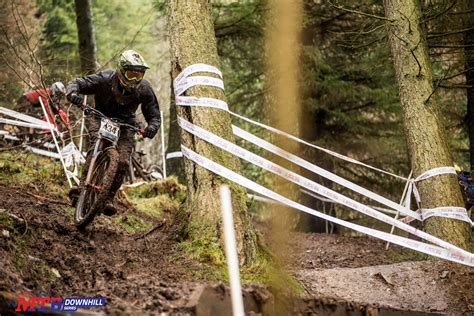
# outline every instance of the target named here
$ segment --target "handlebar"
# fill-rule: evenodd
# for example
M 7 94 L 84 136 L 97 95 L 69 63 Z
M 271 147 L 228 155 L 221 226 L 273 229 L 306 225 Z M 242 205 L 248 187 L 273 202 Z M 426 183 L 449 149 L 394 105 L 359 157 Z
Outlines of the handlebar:
M 87 105 L 83 104 L 81 108 L 84 112 L 87 115 L 91 114 L 94 116 L 101 118 L 106 118 L 116 123 L 122 127 L 122 126 L 130 129 L 134 131 L 139 134 L 143 135 L 144 134 L 144 130 L 130 124 L 126 123 L 125 123 L 119 119 L 115 118 L 111 118 L 107 116 L 98 110 Z

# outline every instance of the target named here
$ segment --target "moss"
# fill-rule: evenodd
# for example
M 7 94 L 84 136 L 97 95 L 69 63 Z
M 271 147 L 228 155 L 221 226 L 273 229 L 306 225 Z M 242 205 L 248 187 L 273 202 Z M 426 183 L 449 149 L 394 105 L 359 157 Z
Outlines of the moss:
M 152 223 L 146 221 L 134 215 L 130 214 L 127 215 L 121 215 L 114 217 L 113 216 L 113 221 L 117 224 L 128 233 L 132 233 L 150 230 L 152 226 Z
M 8 186 L 28 186 L 32 187 L 37 191 L 48 192 L 50 197 L 60 196 L 64 196 L 68 190 L 67 181 L 61 165 L 58 161 L 45 157 L 22 151 L 11 151 L 0 152 L 0 184 Z
M 191 259 L 214 266 L 217 268 L 225 263 L 225 260 L 223 252 L 219 242 L 217 239 L 212 239 L 203 237 L 198 239 L 188 240 L 181 241 L 177 246 L 178 250 L 184 251 Z
M 147 214 L 158 218 L 162 218 L 169 214 L 173 214 L 177 212 L 179 206 L 185 198 L 185 187 L 179 184 L 176 179 L 172 177 L 161 181 L 150 182 L 134 188 L 125 188 L 124 192 L 128 200 L 139 210 Z
M 291 275 L 285 271 L 284 267 L 279 265 L 269 250 L 264 246 L 260 245 L 257 251 L 257 254 L 252 264 L 241 266 L 240 273 L 242 283 L 256 283 L 268 286 L 280 292 L 291 292 L 297 294 L 301 294 L 304 290 L 303 285 Z M 203 238 L 192 242 L 187 240 L 178 243 L 177 248 L 192 260 L 196 260 L 205 264 L 199 269 L 194 269 L 193 274 L 196 279 L 213 282 L 229 282 L 229 277 L 226 262 L 224 255 L 217 240 L 207 242 L 207 239 Z
M 129 187 L 125 188 L 124 192 L 131 198 L 150 198 L 165 194 L 169 196 L 172 200 L 184 200 L 186 190 L 185 187 L 178 183 L 175 177 L 171 177 L 164 180 L 151 182 L 135 187 Z
M 395 251 L 391 250 L 388 254 L 391 259 L 394 263 L 412 261 L 419 261 L 426 260 L 430 257 L 428 255 L 415 251 L 408 249 L 404 249 L 400 252 L 401 251 Z
M 15 223 L 13 219 L 6 214 L 2 212 L 0 212 L 0 228 L 5 229 L 9 231 L 11 231 L 15 229 Z

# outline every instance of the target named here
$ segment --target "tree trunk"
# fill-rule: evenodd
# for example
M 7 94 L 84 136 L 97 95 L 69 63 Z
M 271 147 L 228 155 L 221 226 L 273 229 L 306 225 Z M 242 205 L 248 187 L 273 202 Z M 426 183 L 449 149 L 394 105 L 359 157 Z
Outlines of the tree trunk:
M 418 0 L 384 0 L 385 12 L 387 18 L 391 20 L 389 26 L 389 38 L 397 80 L 404 121 L 404 126 L 411 164 L 413 168 L 415 177 L 426 171 L 437 167 L 453 165 L 442 121 L 440 117 L 438 100 L 435 95 L 432 81 L 433 77 L 428 52 L 426 40 L 421 28 L 421 15 Z M 437 176 L 422 181 L 418 183 L 423 208 L 431 208 L 445 206 L 464 206 L 456 176 L 450 174 Z M 425 231 L 466 249 L 469 240 L 470 229 L 468 224 L 461 221 L 439 217 L 432 217 L 425 221 Z
M 210 258 L 217 256 L 222 257 L 223 235 L 220 214 L 219 187 L 226 183 L 231 186 L 237 246 L 241 264 L 252 262 L 256 254 L 256 237 L 250 222 L 246 206 L 245 190 L 240 186 L 233 184 L 184 158 L 187 184 L 187 197 L 185 210 L 188 217 L 188 221 L 186 234 L 194 251 L 198 252 L 202 249 L 201 254 Z M 169 22 L 172 65 L 172 71 L 175 76 L 186 67 L 196 63 L 204 63 L 219 67 L 219 60 L 209 4 L 207 0 L 191 0 L 185 1 L 169 0 Z M 182 117 L 203 128 L 228 140 L 233 141 L 230 117 L 228 113 L 217 109 L 198 107 L 177 107 L 177 115 Z M 182 144 L 202 155 L 236 172 L 240 172 L 240 162 L 236 157 L 182 131 L 181 136 Z M 206 86 L 199 86 L 188 89 L 187 95 L 199 97 L 210 97 L 226 101 L 223 90 Z M 211 254 L 210 251 L 217 251 L 219 254 Z
M 302 96 L 301 109 L 299 112 L 299 132 L 301 138 L 311 142 L 320 139 L 318 124 L 314 116 L 311 107 L 314 106 L 309 100 L 313 91 L 311 82 L 302 81 Z M 325 36 L 323 30 L 317 29 L 313 23 L 303 23 L 302 35 L 301 37 L 303 52 L 301 56 L 301 65 L 309 65 L 314 57 L 311 53 L 304 52 L 306 47 L 322 47 L 321 38 Z M 304 213 L 300 213 L 297 229 L 302 231 L 317 232 L 319 233 L 326 232 L 326 221 L 318 217 Z M 326 156 L 314 149 L 306 146 L 302 146 L 300 152 L 300 156 L 309 162 L 316 163 L 328 171 L 332 171 L 332 166 Z M 324 203 L 300 191 L 300 199 L 302 204 L 317 210 L 322 210 Z M 314 181 L 320 183 L 329 188 L 331 187 L 331 182 L 309 170 L 301 167 L 301 174 L 305 177 Z M 305 1 L 303 7 L 304 16 L 311 16 L 311 10 L 312 6 L 319 6 L 318 9 L 321 10 L 322 5 Z M 302 78 L 311 78 L 311 71 L 310 67 L 301 67 L 300 71 Z
M 471 87 L 467 87 L 467 124 L 469 140 L 470 164 L 470 168 L 471 172 L 474 172 L 474 30 L 471 29 L 464 33 L 464 42 L 465 48 L 464 47 L 466 78 L 466 84 Z M 463 25 L 465 29 L 474 27 L 474 13 L 470 12 L 463 15 Z M 465 0 L 463 8 L 466 12 L 474 8 L 473 1 Z
M 174 90 L 173 84 L 171 84 L 170 112 L 167 153 L 177 152 L 181 150 L 180 145 L 181 144 L 180 137 L 180 131 L 177 120 L 177 116 L 175 104 L 175 98 L 173 88 Z M 185 178 L 184 166 L 182 158 L 172 158 L 166 161 L 168 173 L 177 177 L 180 183 L 185 183 L 186 179 Z M 171 82 L 173 79 L 171 77 Z
M 81 71 L 85 74 L 90 74 L 96 71 L 96 44 L 92 18 L 91 5 L 90 0 L 75 0 L 76 21 L 78 33 L 79 48 L 79 52 L 81 65 Z

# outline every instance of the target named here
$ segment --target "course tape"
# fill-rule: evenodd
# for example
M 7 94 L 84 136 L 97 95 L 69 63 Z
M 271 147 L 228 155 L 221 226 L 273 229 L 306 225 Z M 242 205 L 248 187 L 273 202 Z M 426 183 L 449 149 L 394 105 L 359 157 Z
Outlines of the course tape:
M 314 192 L 319 193 L 334 200 L 334 198 L 344 202 L 343 204 L 354 209 L 354 206 L 359 207 L 357 210 L 365 214 L 370 213 L 379 219 L 385 216 L 385 220 L 391 221 L 394 226 L 399 227 L 404 225 L 409 227 L 400 228 L 410 232 L 424 239 L 443 247 L 434 246 L 405 238 L 389 234 L 347 222 L 345 226 L 385 240 L 397 244 L 420 251 L 436 256 L 450 260 L 466 264 L 473 265 L 474 259 L 472 254 L 436 237 L 420 231 L 410 226 L 378 212 L 371 208 L 328 189 L 317 184 L 277 165 L 272 164 L 271 162 L 251 153 L 240 147 L 228 142 L 228 144 L 236 146 L 230 149 L 231 153 L 274 173 L 278 174 L 296 183 L 296 180 L 301 182 Z M 202 84 L 224 89 L 223 81 L 221 85 L 219 79 L 201 76 L 191 77 L 195 79 L 186 78 L 184 74 L 180 79 L 176 81 L 175 90 L 178 105 L 199 106 L 209 106 L 222 109 L 230 112 L 224 102 L 215 99 L 203 98 L 181 97 L 180 95 L 189 87 Z M 185 153 L 186 147 L 182 146 L 183 153 L 188 158 L 199 164 L 197 158 L 201 158 L 216 166 L 228 171 L 242 180 L 236 182 L 248 188 L 249 187 L 240 182 L 251 181 L 193 152 L 189 152 Z M 211 143 L 228 151 L 220 145 L 226 145 L 225 140 L 194 125 L 195 129 L 216 139 L 225 141 L 217 145 L 215 142 L 207 140 Z M 253 158 L 253 162 L 239 155 L 236 150 L 241 153 L 247 153 Z M 181 118 L 177 118 L 182 128 L 186 123 L 193 124 Z M 343 221 L 335 218 L 331 221 L 342 225 Z M 194 72 L 206 72 L 198 67 L 194 67 Z M 286 199 L 294 206 L 299 204 L 293 201 Z M 200 156 L 192 158 L 192 153 Z M 409 179 L 394 175 L 403 180 Z M 216 169 L 213 170 L 206 168 L 218 174 Z M 417 212 L 415 217 L 422 217 Z M 248 121 L 249 119 L 236 115 Z M 319 213 L 324 218 L 325 214 Z M 271 195 L 267 197 L 274 199 Z M 194 134 L 198 137 L 203 138 L 201 136 Z M 259 189 L 255 191 L 261 193 Z M 382 170 L 379 171 L 386 173 Z
M 60 158 L 58 153 L 54 152 L 52 152 L 38 148 L 30 146 L 25 146 L 25 149 L 32 152 L 33 153 L 44 156 L 56 159 L 58 159 Z
M 465 208 L 457 207 L 437 207 L 439 208 L 425 209 L 420 209 L 421 215 L 423 219 L 424 220 L 425 220 L 433 216 L 450 218 L 454 218 L 460 220 L 465 221 L 471 224 L 472 227 L 473 223 L 468 215 L 466 210 Z
M 181 148 L 184 156 L 204 168 L 212 172 L 251 190 L 268 198 L 276 201 L 304 212 L 346 227 L 373 237 L 408 248 L 434 256 L 459 263 L 474 267 L 474 255 L 461 249 L 457 250 L 453 249 L 448 249 L 433 245 L 390 234 L 362 226 L 339 219 L 307 207 L 282 196 L 269 189 L 258 184 L 218 164 L 202 156 L 181 144 Z
M 14 135 L 11 135 L 8 131 L 2 130 L 0 130 L 0 135 L 3 136 L 4 139 L 14 140 L 17 141 L 21 139 Z
M 181 128 L 197 137 L 206 141 L 215 146 L 251 163 L 275 174 L 304 188 L 321 195 L 361 213 L 394 226 L 433 243 L 446 248 L 456 250 L 465 251 L 457 247 L 436 237 L 419 230 L 398 220 L 373 209 L 363 204 L 334 191 L 306 178 L 276 164 L 218 136 L 201 128 L 178 116 L 178 123 Z
M 353 191 L 365 196 L 386 206 L 396 210 L 405 215 L 414 217 L 421 221 L 421 216 L 415 212 L 382 196 L 368 190 L 354 183 L 324 169 L 317 166 L 266 141 L 236 126 L 232 125 L 232 128 L 235 135 L 243 139 L 285 159 L 295 164 L 343 186 Z
M 396 210 L 408 216 L 421 220 L 421 216 L 408 208 L 394 202 L 370 191 L 354 183 L 340 177 L 290 153 L 264 140 L 241 129 L 234 125 L 232 125 L 234 135 L 239 137 L 286 159 L 298 165 L 350 189 Z M 230 112 L 226 103 L 222 101 L 211 98 L 206 98 L 188 97 L 176 96 L 176 104 L 182 106 L 206 106 L 223 110 Z
M 180 95 L 190 88 L 197 85 L 205 85 L 212 86 L 217 88 L 224 89 L 224 84 L 222 79 L 212 78 L 214 77 L 202 76 L 192 76 L 194 77 L 183 78 L 175 87 L 175 93 L 176 95 Z
M 410 194 L 407 194 L 404 205 L 408 208 L 411 202 L 411 191 L 413 193 L 416 202 L 418 206 L 420 206 L 421 200 L 419 192 L 415 184 L 420 181 L 425 180 L 431 177 L 440 175 L 445 174 L 452 174 L 457 175 L 454 167 L 438 167 L 427 171 L 423 173 L 415 179 L 410 179 L 409 184 L 408 191 Z
M 329 203 L 340 204 L 340 203 L 334 201 L 323 197 L 314 193 L 304 189 L 300 189 L 300 192 L 315 198 L 323 202 Z M 395 215 L 397 214 L 397 212 L 390 209 L 380 207 L 372 205 L 367 205 L 370 207 L 381 212 L 390 214 Z
M 249 194 L 248 192 L 247 197 L 247 198 L 251 199 L 255 201 L 267 203 L 272 204 L 276 204 L 276 203 L 280 204 L 280 203 L 274 200 L 268 198 L 253 194 Z
M 456 172 L 453 167 L 443 167 L 435 168 L 424 173 L 415 179 L 408 179 L 389 173 L 391 175 L 409 181 L 409 189 L 403 206 L 383 197 L 321 168 L 283 150 L 233 125 L 234 134 L 254 144 L 278 155 L 298 165 L 346 187 L 395 210 L 403 214 L 414 218 L 418 220 L 422 220 L 421 215 L 411 210 L 410 211 L 411 195 L 412 191 L 419 206 L 420 197 L 415 183 L 436 175 Z M 212 98 L 201 98 L 185 96 L 180 96 L 188 85 L 186 80 L 193 79 L 193 85 L 214 85 L 209 83 L 209 80 L 221 80 L 204 76 L 188 77 L 184 75 L 175 81 L 176 104 L 183 106 L 201 106 L 210 107 L 223 110 L 235 116 L 284 136 L 291 138 L 297 141 L 303 141 L 295 137 L 273 128 L 246 118 L 230 111 L 227 104 L 223 101 Z M 465 210 L 465 216 L 460 216 L 452 212 L 448 212 L 438 213 L 445 217 L 463 220 L 471 224 L 471 222 Z M 209 70 L 202 64 L 200 65 L 193 65 L 192 71 L 185 70 L 187 75 L 197 72 L 205 72 Z M 350 162 L 363 164 L 351 158 L 329 151 L 330 154 Z M 374 169 L 386 173 L 385 171 L 366 165 Z M 212 73 L 216 67 L 209 66 Z M 309 143 L 304 143 L 311 146 L 316 146 Z M 321 150 L 328 151 L 328 150 L 318 147 Z M 223 84 L 219 88 L 224 89 Z M 434 210 L 433 214 L 437 214 Z
M 35 125 L 44 126 L 44 128 L 49 129 L 49 126 L 47 122 L 37 118 L 21 113 L 18 112 L 4 107 L 0 107 L 0 114 L 3 114 L 21 120 L 25 122 L 31 123 Z
M 166 160 L 175 158 L 179 158 L 183 156 L 181 151 L 177 151 L 175 152 L 171 152 L 166 154 Z
M 11 125 L 26 127 L 30 128 L 41 129 L 45 129 L 49 130 L 50 128 L 47 123 L 43 125 L 38 125 L 38 124 L 20 121 L 13 120 L 9 119 L 0 118 L 0 123 Z

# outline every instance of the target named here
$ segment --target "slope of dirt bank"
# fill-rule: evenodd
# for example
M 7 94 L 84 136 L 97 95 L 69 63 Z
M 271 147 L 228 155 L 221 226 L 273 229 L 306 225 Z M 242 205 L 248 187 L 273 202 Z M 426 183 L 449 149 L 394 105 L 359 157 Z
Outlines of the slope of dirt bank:
M 421 261 L 368 267 L 354 268 L 310 269 L 296 271 L 296 276 L 304 283 L 310 297 L 327 298 L 332 298 L 342 301 L 349 301 L 355 304 L 376 306 L 404 310 L 430 312 L 469 313 L 474 314 L 474 295 L 473 291 L 474 277 L 474 271 L 454 264 L 447 264 L 443 262 L 433 262 Z
M 444 261 L 421 261 L 401 262 L 407 260 L 413 260 L 422 258 L 419 254 L 393 245 L 386 251 L 384 242 L 367 237 L 346 237 L 334 235 L 296 233 L 290 244 L 294 260 L 292 266 L 293 274 L 305 287 L 308 301 L 315 298 L 341 302 L 350 302 L 355 305 L 383 307 L 400 310 L 427 312 L 474 315 L 474 269 L 461 265 Z
M 62 296 L 102 296 L 108 298 L 107 311 L 120 310 L 129 312 L 146 310 L 153 311 L 168 311 L 179 305 L 179 299 L 187 297 L 195 285 L 190 280 L 190 270 L 172 260 L 173 248 L 168 236 L 170 227 L 165 225 L 146 236 L 144 231 L 128 233 L 108 217 L 100 216 L 86 232 L 77 232 L 72 221 L 72 209 L 67 206 L 67 201 L 59 199 L 53 200 L 39 194 L 32 194 L 24 190 L 0 186 L 0 199 L 1 211 L 0 216 L 9 218 L 1 229 L 9 231 L 8 236 L 2 235 L 0 241 L 0 290 L 7 292 L 20 292 L 31 291 Z M 156 222 L 157 227 L 161 226 L 161 222 Z M 140 214 L 134 213 L 138 219 Z M 121 219 L 127 221 L 125 216 Z
M 167 180 L 134 190 L 127 189 L 126 193 L 136 208 L 121 198 L 119 215 L 112 217 L 99 216 L 85 232 L 77 231 L 73 224 L 73 210 L 65 196 L 64 181 L 61 168 L 33 156 L 9 155 L 4 161 L 0 160 L 0 314 L 12 311 L 13 307 L 6 305 L 12 294 L 30 291 L 64 297 L 85 297 L 102 296 L 107 299 L 107 306 L 98 312 L 131 314 L 162 313 L 193 315 L 220 315 L 229 314 L 230 299 L 228 290 L 224 286 L 202 280 L 203 273 L 196 273 L 208 267 L 187 257 L 177 245 L 171 220 L 162 221 L 163 214 L 174 212 L 180 204 L 174 203 L 184 196 L 176 184 Z M 305 289 L 302 299 L 290 298 L 297 305 L 289 307 L 288 314 L 305 315 L 317 314 L 332 315 L 375 315 L 374 306 L 411 311 L 474 314 L 474 269 L 439 261 L 434 262 L 418 261 L 424 258 L 417 254 L 392 245 L 389 251 L 385 251 L 385 243 L 371 238 L 318 234 L 292 233 L 286 246 L 288 257 L 287 267 Z M 245 302 L 255 310 L 271 316 L 280 308 L 279 304 L 272 307 L 273 295 L 260 287 L 245 285 Z M 271 233 L 267 226 L 261 229 L 268 238 Z

